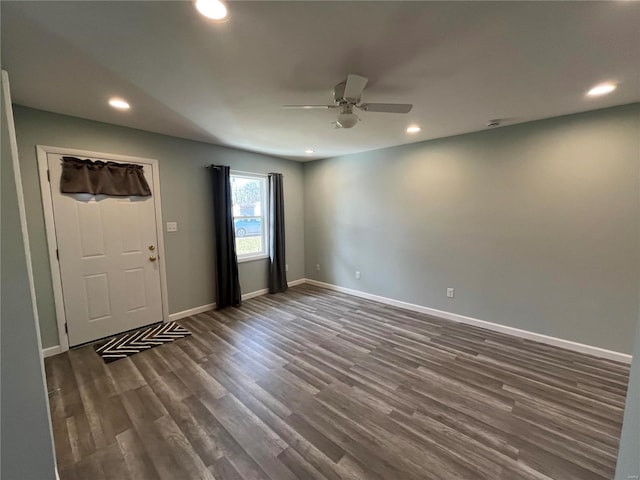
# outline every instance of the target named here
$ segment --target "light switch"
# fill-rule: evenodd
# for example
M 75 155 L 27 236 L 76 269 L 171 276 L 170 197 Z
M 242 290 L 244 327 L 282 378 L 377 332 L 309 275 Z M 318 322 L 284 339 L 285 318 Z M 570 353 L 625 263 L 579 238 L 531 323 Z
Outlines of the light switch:
M 179 229 L 178 228 L 177 222 L 166 222 L 166 231 L 169 232 L 175 232 Z

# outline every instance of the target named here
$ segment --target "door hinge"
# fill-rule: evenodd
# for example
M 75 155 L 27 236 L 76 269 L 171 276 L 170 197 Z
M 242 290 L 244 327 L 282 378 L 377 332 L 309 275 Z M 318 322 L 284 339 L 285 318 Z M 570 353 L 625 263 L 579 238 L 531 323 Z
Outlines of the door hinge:
M 56 257 L 58 261 L 59 259 L 59 251 L 60 250 L 56 249 Z
M 47 173 L 47 179 L 50 183 L 50 171 L 48 168 Z
M 65 324 L 65 333 L 68 334 L 68 327 L 66 321 Z

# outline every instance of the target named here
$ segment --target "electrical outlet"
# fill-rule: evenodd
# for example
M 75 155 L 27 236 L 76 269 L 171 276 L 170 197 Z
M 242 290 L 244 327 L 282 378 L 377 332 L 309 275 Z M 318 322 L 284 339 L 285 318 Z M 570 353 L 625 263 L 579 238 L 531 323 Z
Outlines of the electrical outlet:
M 359 280 L 361 277 L 360 271 L 356 271 L 355 274 L 355 278 Z
M 316 264 L 316 271 L 320 271 L 320 264 Z
M 447 288 L 447 297 L 450 298 L 454 298 L 455 293 L 455 289 L 453 288 Z
M 288 272 L 289 270 L 288 264 L 285 264 L 285 271 Z
M 166 231 L 169 232 L 176 232 L 178 231 L 178 227 L 177 222 L 166 222 Z

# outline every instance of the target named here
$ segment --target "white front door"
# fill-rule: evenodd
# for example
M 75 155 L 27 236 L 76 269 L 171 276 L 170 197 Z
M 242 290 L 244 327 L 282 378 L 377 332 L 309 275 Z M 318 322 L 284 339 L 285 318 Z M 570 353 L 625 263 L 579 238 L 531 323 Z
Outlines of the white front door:
M 157 322 L 162 321 L 162 305 L 155 208 L 153 197 L 113 197 L 102 195 L 60 193 L 60 179 L 62 167 L 62 155 L 48 153 L 47 157 L 65 311 L 70 347 Z M 149 185 L 153 188 L 153 165 L 144 164 L 144 173 Z M 91 160 L 114 161 L 107 158 Z

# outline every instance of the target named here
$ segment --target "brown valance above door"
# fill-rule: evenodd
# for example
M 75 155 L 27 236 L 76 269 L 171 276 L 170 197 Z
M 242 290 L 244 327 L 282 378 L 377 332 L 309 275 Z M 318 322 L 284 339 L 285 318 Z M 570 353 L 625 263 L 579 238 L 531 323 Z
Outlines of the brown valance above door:
M 94 161 L 87 159 L 83 160 L 78 158 L 65 156 L 63 159 L 60 186 L 61 193 L 86 193 L 96 195 L 101 194 L 115 196 L 151 196 L 151 190 L 144 176 L 143 165 L 112 162 Z

